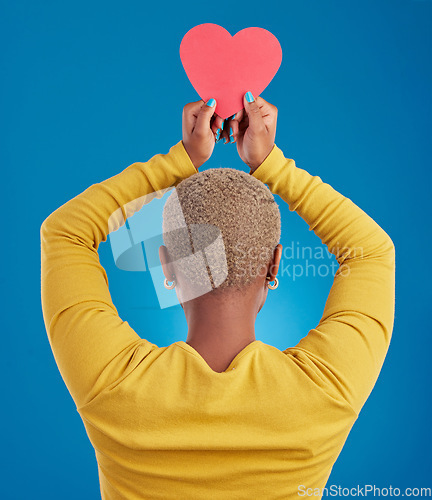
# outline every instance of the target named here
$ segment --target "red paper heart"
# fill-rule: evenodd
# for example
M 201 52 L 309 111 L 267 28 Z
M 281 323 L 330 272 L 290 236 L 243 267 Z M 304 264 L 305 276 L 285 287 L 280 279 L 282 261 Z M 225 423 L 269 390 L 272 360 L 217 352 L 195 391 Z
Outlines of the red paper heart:
M 224 28 L 216 24 L 206 23 L 197 26 L 188 31 L 183 38 L 180 45 L 180 56 L 183 66 L 190 81 L 201 98 L 206 101 L 210 98 L 215 98 L 217 102 L 215 112 L 224 119 L 243 109 L 243 97 L 246 92 L 251 91 L 255 98 L 266 88 L 280 67 L 282 59 L 282 50 L 278 40 L 272 33 L 262 28 L 252 27 L 241 30 L 233 36 Z

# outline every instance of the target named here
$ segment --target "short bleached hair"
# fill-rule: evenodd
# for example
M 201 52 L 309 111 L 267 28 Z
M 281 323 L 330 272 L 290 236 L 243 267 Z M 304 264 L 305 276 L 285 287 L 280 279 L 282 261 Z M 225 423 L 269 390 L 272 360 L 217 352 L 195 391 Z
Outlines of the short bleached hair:
M 163 240 L 168 252 L 169 262 L 173 262 L 174 270 L 180 270 L 192 286 L 201 286 L 211 281 L 211 291 L 228 289 L 240 291 L 256 280 L 257 276 L 266 272 L 281 234 L 281 221 L 279 208 L 271 192 L 266 185 L 251 175 L 233 168 L 214 168 L 197 173 L 180 182 L 168 198 L 163 210 Z M 188 257 L 206 249 L 207 258 L 205 269 L 188 261 Z M 219 235 L 224 244 L 213 244 Z

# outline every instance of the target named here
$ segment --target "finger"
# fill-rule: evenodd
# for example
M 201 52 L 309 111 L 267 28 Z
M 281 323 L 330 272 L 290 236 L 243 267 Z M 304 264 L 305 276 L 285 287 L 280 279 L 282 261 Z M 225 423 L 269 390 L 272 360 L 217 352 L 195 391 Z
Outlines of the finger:
M 217 128 L 223 128 L 223 124 L 225 120 L 222 119 L 219 115 L 215 114 L 214 117 L 215 115 L 214 123 L 215 123 Z
M 239 113 L 238 113 L 228 117 L 225 121 L 225 125 L 222 135 L 221 133 L 221 137 L 224 141 L 224 143 L 228 143 L 229 142 L 233 143 L 236 139 L 236 135 L 235 135 L 238 130 L 238 121 L 236 121 L 236 118 L 238 118 Z
M 244 108 L 242 108 L 242 109 L 235 114 L 234 114 L 232 119 L 237 121 L 240 122 L 241 122 L 245 115 Z
M 206 102 L 201 99 L 200 100 L 188 103 L 184 106 L 183 111 L 183 122 L 186 127 L 188 132 L 191 133 L 194 126 L 200 110 L 202 106 Z
M 263 119 L 269 133 L 274 135 L 276 134 L 276 130 L 278 111 L 277 107 L 261 98 L 262 97 L 257 97 L 256 100 L 257 103 L 260 108 Z
M 223 129 L 221 133 L 221 139 L 225 144 L 229 142 L 230 142 L 230 136 L 229 138 L 230 132 L 230 125 L 232 121 L 232 117 L 229 117 L 224 120 L 224 125 Z
M 210 128 L 210 124 L 212 116 L 213 116 L 216 105 L 215 99 L 211 98 L 205 103 L 203 103 L 198 113 L 196 123 L 192 133 L 199 135 L 205 136 Z
M 234 120 L 237 121 L 238 125 L 238 133 L 241 134 L 245 134 L 243 133 L 247 130 L 249 123 L 249 119 L 247 113 L 246 113 L 244 108 L 243 108 L 238 112 L 236 114 Z
M 220 138 L 219 140 L 225 143 L 225 140 L 226 142 L 228 135 L 228 131 L 227 133 L 228 127 L 229 117 L 223 121 L 223 123 L 221 129 Z
M 225 131 L 224 129 L 225 134 L 224 135 L 225 143 L 231 143 L 235 142 L 234 131 L 235 128 L 234 125 L 235 120 L 232 118 L 236 115 L 233 115 L 226 120 Z
M 237 139 L 239 131 L 239 124 L 238 120 L 234 119 L 230 119 L 229 122 L 230 142 L 235 142 Z
M 264 122 L 260 107 L 258 105 L 251 92 L 247 92 L 244 96 L 244 108 L 249 120 L 249 128 L 252 132 L 257 133 L 261 133 L 266 130 L 267 130 Z
M 229 128 L 226 124 L 221 134 L 221 136 L 220 140 L 223 141 L 224 144 L 226 144 L 230 142 L 229 133 Z
M 214 115 L 214 120 L 211 127 L 213 132 L 215 136 L 215 141 L 217 142 L 220 140 L 221 134 L 223 130 L 223 126 L 225 121 L 218 115 Z
M 256 104 L 257 104 L 261 111 L 262 116 L 271 115 L 275 107 L 267 101 L 262 98 L 263 97 L 258 96 L 255 100 Z
M 235 114 L 229 118 L 229 123 L 228 127 L 229 135 L 231 133 L 231 143 L 236 142 L 240 136 L 244 135 L 244 131 L 247 129 L 248 123 L 248 117 L 243 107 L 242 109 Z

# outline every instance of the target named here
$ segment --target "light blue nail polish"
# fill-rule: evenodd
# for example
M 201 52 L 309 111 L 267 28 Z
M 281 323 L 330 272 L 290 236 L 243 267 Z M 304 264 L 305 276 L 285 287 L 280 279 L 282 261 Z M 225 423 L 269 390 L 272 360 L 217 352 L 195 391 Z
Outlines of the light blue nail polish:
M 232 119 L 234 119 L 236 115 L 237 114 L 233 114 L 231 118 Z
M 230 130 L 229 128 L 230 132 L 230 134 L 228 135 L 233 136 L 232 126 L 231 128 L 230 126 Z
M 211 100 L 210 98 L 206 104 L 208 105 L 206 106 L 212 107 L 215 103 L 215 99 L 211 98 Z
M 221 129 L 219 129 L 221 128 L 217 129 L 216 136 L 216 141 L 218 141 L 220 137 L 220 135 Z
M 249 90 L 246 94 L 246 99 L 248 103 L 249 101 L 249 103 L 254 101 L 254 98 L 251 92 Z

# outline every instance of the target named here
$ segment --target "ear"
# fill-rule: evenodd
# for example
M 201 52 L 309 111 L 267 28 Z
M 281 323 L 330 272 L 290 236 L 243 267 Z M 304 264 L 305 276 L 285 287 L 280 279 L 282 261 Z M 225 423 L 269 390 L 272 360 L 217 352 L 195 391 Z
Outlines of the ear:
M 272 282 L 277 275 L 281 258 L 282 254 L 282 248 L 283 248 L 281 244 L 278 244 L 275 248 L 272 261 L 269 266 L 267 276 L 271 277 L 270 278 L 270 282 L 271 280 Z
M 171 263 L 170 262 L 167 248 L 163 245 L 162 244 L 159 248 L 159 256 L 162 267 L 163 273 L 165 277 L 168 281 L 172 281 L 173 279 L 174 274 Z

